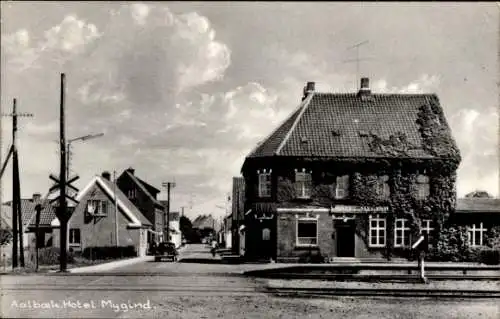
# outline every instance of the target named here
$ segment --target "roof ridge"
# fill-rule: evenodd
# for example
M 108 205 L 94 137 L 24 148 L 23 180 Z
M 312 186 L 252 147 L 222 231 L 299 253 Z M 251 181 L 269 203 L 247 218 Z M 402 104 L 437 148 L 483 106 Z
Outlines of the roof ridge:
M 280 152 L 284 146 L 286 144 L 292 133 L 298 124 L 298 123 L 302 117 L 302 116 L 309 105 L 315 92 L 312 92 L 312 93 L 308 95 L 302 104 L 303 104 L 302 109 L 296 118 L 290 129 L 281 142 L 275 152 L 276 155 L 279 155 Z

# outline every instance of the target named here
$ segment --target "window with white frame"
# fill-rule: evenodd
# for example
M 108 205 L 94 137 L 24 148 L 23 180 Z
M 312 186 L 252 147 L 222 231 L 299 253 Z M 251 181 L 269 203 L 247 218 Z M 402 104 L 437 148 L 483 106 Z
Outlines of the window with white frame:
M 430 190 L 429 177 L 421 174 L 417 176 L 417 198 L 423 200 L 423 199 L 427 199 L 430 194 Z
M 296 232 L 296 246 L 316 246 L 318 243 L 318 227 L 316 218 L 298 218 L 296 223 L 297 227 Z
M 296 196 L 299 198 L 310 198 L 311 194 L 312 180 L 312 176 L 311 172 L 307 172 L 303 169 L 302 171 L 295 170 L 295 184 Z
M 89 200 L 87 203 L 87 210 L 90 214 L 95 215 L 103 215 L 101 216 L 107 215 L 107 201 L 101 200 Z
M 394 235 L 394 247 L 408 247 L 410 244 L 410 231 L 409 222 L 407 219 L 403 218 L 396 218 L 395 220 Z
M 483 227 L 483 223 L 482 222 L 478 224 L 477 223 L 473 224 L 468 230 L 468 235 L 469 245 L 472 247 L 479 247 L 483 246 L 484 233 L 485 233 L 487 229 Z
M 433 241 L 431 239 L 434 229 L 432 220 L 428 219 L 424 219 L 423 221 L 422 219 L 422 224 L 420 233 L 422 234 L 426 233 L 428 236 L 429 242 Z
M 388 183 L 389 179 L 389 176 L 385 175 L 379 177 L 377 183 L 377 190 L 376 188 L 377 195 L 379 198 L 384 199 L 388 198 L 390 195 L 390 188 Z
M 349 175 L 345 175 L 343 176 L 338 176 L 336 180 L 336 182 L 335 197 L 338 199 L 342 199 L 347 197 L 348 196 L 349 188 Z
M 258 193 L 259 197 L 270 197 L 271 195 L 271 172 L 267 172 L 265 171 L 263 172 L 259 172 L 258 175 L 259 180 L 258 189 Z
M 69 231 L 69 245 L 80 245 L 81 243 L 80 229 L 76 228 L 71 228 Z
M 386 239 L 386 219 L 377 215 L 375 216 L 370 216 L 369 221 L 369 243 L 370 247 L 385 247 Z

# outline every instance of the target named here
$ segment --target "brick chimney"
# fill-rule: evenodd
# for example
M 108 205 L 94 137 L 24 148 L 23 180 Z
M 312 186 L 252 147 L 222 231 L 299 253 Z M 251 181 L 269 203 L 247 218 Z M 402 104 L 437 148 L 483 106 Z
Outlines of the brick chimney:
M 130 167 L 126 170 L 129 172 L 133 175 L 134 175 L 135 171 L 136 170 L 131 167 Z
M 109 181 L 110 181 L 111 175 L 108 171 L 103 171 L 105 172 L 102 172 L 101 176 L 105 179 Z
M 302 100 L 306 99 L 309 94 L 313 93 L 315 90 L 315 82 L 307 82 L 306 85 L 303 90 L 303 96 Z
M 41 193 L 34 193 L 32 197 L 32 202 L 38 202 L 41 198 Z
M 361 84 L 360 89 L 357 95 L 363 97 L 368 96 L 371 94 L 371 90 L 369 86 L 369 78 L 365 77 L 361 78 Z

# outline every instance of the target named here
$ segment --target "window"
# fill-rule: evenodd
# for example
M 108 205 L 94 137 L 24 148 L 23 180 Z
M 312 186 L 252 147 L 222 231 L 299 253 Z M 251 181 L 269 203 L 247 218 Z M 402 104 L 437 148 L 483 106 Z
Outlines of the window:
M 259 197 L 270 197 L 271 195 L 271 173 L 263 172 L 265 173 L 259 173 L 259 177 L 258 192 Z
M 421 234 L 425 233 L 429 236 L 428 237 L 429 242 L 432 242 L 432 236 L 434 229 L 432 222 L 432 220 L 428 219 L 424 219 L 426 220 L 422 220 Z
M 403 218 L 396 218 L 395 220 L 394 237 L 394 247 L 408 247 L 410 244 L 410 229 L 409 224 L 407 219 Z
M 130 199 L 135 199 L 136 197 L 136 190 L 134 189 L 130 189 L 132 190 L 128 190 L 128 196 L 126 196 Z
M 482 222 L 478 224 L 473 224 L 468 230 L 468 235 L 469 245 L 472 247 L 478 247 L 483 246 L 483 240 L 484 234 L 486 230 L 487 229 L 483 228 L 483 224 Z
M 310 198 L 311 194 L 312 178 L 311 173 L 309 173 L 304 171 L 300 172 L 296 171 L 295 174 L 295 182 L 296 196 L 299 198 Z
M 382 176 L 381 175 L 378 179 L 376 192 L 378 197 L 384 199 L 389 197 L 390 195 L 390 188 L 388 183 L 389 177 L 386 175 Z
M 335 194 L 337 199 L 341 199 L 346 197 L 348 196 L 349 182 L 349 178 L 348 174 L 343 176 L 339 176 L 337 177 L 336 188 Z
M 418 175 L 417 178 L 417 189 L 418 193 L 417 194 L 417 198 L 422 200 L 427 198 L 430 194 L 430 190 L 429 179 L 427 176 L 423 175 Z
M 106 216 L 107 214 L 107 201 L 95 200 L 89 200 L 87 203 L 87 211 L 93 215 L 99 215 Z
M 262 231 L 262 239 L 263 241 L 267 241 L 270 240 L 270 229 L 268 228 L 264 228 Z
M 316 246 L 318 243 L 317 237 L 318 239 L 317 219 L 311 218 L 298 218 L 297 221 L 297 225 L 296 246 Z
M 369 227 L 369 243 L 371 247 L 383 247 L 385 246 L 386 238 L 386 220 L 385 218 L 381 218 L 377 215 L 376 217 L 371 217 L 370 215 L 369 222 L 370 222 Z
M 80 233 L 80 229 L 75 228 L 71 228 L 69 231 L 69 244 L 72 245 L 80 245 L 81 243 Z

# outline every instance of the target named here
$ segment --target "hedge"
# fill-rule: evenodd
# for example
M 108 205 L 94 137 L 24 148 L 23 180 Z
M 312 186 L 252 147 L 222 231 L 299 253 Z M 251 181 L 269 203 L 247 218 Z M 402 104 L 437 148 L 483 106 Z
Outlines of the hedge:
M 82 255 L 85 258 L 96 260 L 101 260 L 123 258 L 132 257 L 136 257 L 137 253 L 134 246 L 102 246 L 98 247 L 87 247 L 83 250 Z

